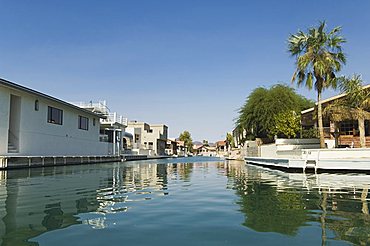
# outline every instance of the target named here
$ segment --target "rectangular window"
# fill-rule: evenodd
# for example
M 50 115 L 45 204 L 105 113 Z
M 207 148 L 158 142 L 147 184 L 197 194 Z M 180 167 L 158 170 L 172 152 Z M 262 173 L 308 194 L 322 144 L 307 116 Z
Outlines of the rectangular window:
M 151 149 L 152 151 L 153 147 L 153 142 L 149 142 L 148 145 L 149 145 L 149 149 Z
M 340 134 L 343 135 L 351 135 L 355 136 L 359 135 L 358 126 L 358 121 L 342 121 L 344 122 L 340 122 L 339 129 L 340 127 Z
M 63 124 L 63 110 L 58 109 L 53 107 L 48 106 L 48 119 L 47 117 L 48 123 L 49 123 L 61 125 Z
M 135 134 L 135 143 L 138 143 L 139 142 L 139 138 L 140 138 L 139 134 Z
M 80 129 L 84 130 L 88 130 L 89 120 L 87 117 L 79 116 L 78 127 Z

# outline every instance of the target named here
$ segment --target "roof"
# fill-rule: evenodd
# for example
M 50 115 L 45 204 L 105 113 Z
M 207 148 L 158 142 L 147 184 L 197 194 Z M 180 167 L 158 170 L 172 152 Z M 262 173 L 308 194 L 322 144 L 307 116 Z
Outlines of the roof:
M 176 140 L 177 144 L 183 146 L 185 145 L 185 142 L 184 141 Z
M 69 107 L 100 118 L 104 118 L 104 116 L 102 116 L 86 109 L 84 109 L 70 103 L 63 101 L 59 99 L 45 94 L 37 91 L 9 81 L 4 79 L 0 78 L 0 85 L 9 88 L 16 90 L 21 91 L 32 94 L 36 96 L 44 98 L 61 104 L 65 106 Z
M 342 93 L 344 94 L 340 94 L 329 98 L 324 100 L 321 100 L 321 104 L 324 104 L 329 102 L 332 101 L 342 98 L 347 95 L 345 94 L 347 93 Z M 301 114 L 304 114 L 314 111 L 314 107 L 301 111 Z M 370 88 L 370 84 L 368 85 L 364 85 L 362 89 L 368 89 Z M 314 104 L 317 105 L 317 102 Z
M 193 145 L 193 149 L 199 149 L 203 147 L 203 145 Z
M 217 141 L 216 144 L 218 146 L 225 146 L 226 145 L 226 141 L 224 140 L 220 140 L 222 141 Z

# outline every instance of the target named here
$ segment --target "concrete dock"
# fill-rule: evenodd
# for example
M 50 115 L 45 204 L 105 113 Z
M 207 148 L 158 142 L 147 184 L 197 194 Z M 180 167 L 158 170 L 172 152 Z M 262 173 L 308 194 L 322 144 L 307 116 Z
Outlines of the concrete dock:
M 301 150 L 301 155 L 295 156 L 277 158 L 273 157 L 245 157 L 245 162 L 252 164 L 259 165 L 276 169 L 281 169 L 287 171 L 295 171 L 299 170 L 301 171 L 312 170 L 316 172 L 319 171 L 343 171 L 366 172 L 370 172 L 370 149 L 366 148 L 359 149 L 309 149 Z
M 67 165 L 88 164 L 108 162 L 116 162 L 122 160 L 120 156 L 0 156 L 0 169 L 5 169 L 28 168 L 33 167 L 56 166 Z
M 12 169 L 23 168 L 44 167 L 51 166 L 76 165 L 88 164 L 103 163 L 111 162 L 132 161 L 141 160 L 170 158 L 170 156 L 158 156 L 136 155 L 128 155 L 114 156 L 110 155 L 108 156 L 0 156 L 0 170 Z

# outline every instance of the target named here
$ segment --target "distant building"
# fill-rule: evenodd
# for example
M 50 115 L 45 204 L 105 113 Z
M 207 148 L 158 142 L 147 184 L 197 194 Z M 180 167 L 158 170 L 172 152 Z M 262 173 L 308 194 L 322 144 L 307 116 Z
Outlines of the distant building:
M 178 141 L 176 141 L 177 143 L 177 155 L 180 156 L 186 156 L 188 152 L 187 147 L 185 145 L 185 141 L 176 140 Z
M 228 149 L 228 146 L 226 140 L 220 140 L 222 141 L 217 141 L 216 144 L 216 151 L 218 155 L 223 156 L 227 153 Z
M 99 141 L 100 122 L 99 119 L 103 116 L 34 90 L 25 87 L 0 78 L 0 155 L 18 155 L 40 156 L 63 155 L 108 155 L 108 144 Z
M 177 142 L 173 139 L 167 139 L 165 153 L 170 156 L 177 155 Z
M 193 148 L 193 152 L 195 155 L 202 156 L 216 156 L 216 147 L 214 147 L 203 145 L 194 145 Z
M 168 127 L 163 124 L 158 124 L 150 125 L 144 122 L 130 121 L 128 122 L 128 126 L 125 131 L 133 135 L 133 140 L 132 149 L 139 154 L 144 154 L 152 156 L 162 155 L 166 154 L 165 150 L 168 136 Z

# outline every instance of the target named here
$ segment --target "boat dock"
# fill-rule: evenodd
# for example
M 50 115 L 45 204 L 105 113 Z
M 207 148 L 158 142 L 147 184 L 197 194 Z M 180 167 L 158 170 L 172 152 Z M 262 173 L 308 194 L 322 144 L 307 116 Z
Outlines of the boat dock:
M 263 166 L 275 169 L 280 169 L 286 171 L 302 171 L 304 172 L 309 170 L 317 172 L 322 171 L 339 171 L 370 172 L 370 149 L 367 148 L 357 149 L 307 149 L 301 150 L 301 155 L 285 157 L 245 157 L 245 162 L 251 164 Z

